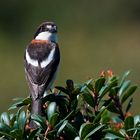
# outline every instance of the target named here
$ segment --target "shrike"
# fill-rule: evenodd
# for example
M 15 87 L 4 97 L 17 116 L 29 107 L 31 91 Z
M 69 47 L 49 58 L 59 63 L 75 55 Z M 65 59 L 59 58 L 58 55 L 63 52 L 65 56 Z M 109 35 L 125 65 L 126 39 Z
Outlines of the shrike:
M 32 99 L 31 112 L 33 114 L 43 115 L 42 104 L 42 99 L 45 91 L 50 89 L 55 79 L 59 64 L 60 60 L 60 56 L 59 47 L 57 41 L 57 26 L 52 22 L 45 22 L 40 25 L 35 34 L 33 39 L 27 47 L 25 52 L 24 59 L 24 63 L 26 76 L 30 91 L 30 95 Z

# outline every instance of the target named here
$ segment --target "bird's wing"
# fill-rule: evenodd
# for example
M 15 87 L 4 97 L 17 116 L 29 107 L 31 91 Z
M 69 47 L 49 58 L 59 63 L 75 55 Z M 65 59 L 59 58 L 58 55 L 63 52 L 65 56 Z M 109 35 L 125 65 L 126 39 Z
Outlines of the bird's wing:
M 51 88 L 49 87 L 51 86 L 50 84 L 52 81 L 54 77 L 57 70 L 59 64 L 60 58 L 59 48 L 58 48 L 57 44 L 53 43 L 53 45 L 51 49 L 51 46 L 52 44 L 43 44 L 44 46 L 42 51 L 41 51 L 36 48 L 41 46 L 38 45 L 40 44 L 36 44 L 36 46 L 33 46 L 32 50 L 33 49 L 37 49 L 36 51 L 34 50 L 34 53 L 29 55 L 33 56 L 31 57 L 38 60 L 38 66 L 35 66 L 28 62 L 25 53 L 25 70 L 27 78 L 31 92 L 31 96 L 35 99 L 43 96 L 45 89 Z M 54 51 L 50 60 L 50 55 L 52 48 Z M 45 55 L 46 53 L 46 57 Z

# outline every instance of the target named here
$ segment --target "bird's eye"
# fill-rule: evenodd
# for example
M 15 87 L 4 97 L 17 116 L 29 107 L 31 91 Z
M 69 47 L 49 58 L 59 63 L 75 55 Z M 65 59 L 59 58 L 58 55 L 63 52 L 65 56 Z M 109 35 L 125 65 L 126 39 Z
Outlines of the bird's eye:
M 50 29 L 52 28 L 52 25 L 47 25 L 47 28 Z

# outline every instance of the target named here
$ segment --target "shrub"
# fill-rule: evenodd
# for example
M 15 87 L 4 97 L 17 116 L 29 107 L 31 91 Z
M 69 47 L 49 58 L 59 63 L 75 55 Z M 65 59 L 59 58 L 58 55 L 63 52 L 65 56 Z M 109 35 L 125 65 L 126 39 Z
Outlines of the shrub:
M 112 75 L 112 71 L 102 72 L 98 79 L 90 79 L 84 83 L 80 84 L 76 84 L 71 80 L 67 80 L 65 87 L 60 86 L 56 86 L 50 93 L 46 93 L 43 99 L 44 105 L 43 107 L 45 112 L 46 118 L 35 114 L 30 114 L 30 105 L 32 101 L 30 97 L 17 99 L 15 103 L 8 109 L 10 110 L 17 109 L 17 113 L 9 113 L 5 112 L 1 114 L 0 119 L 0 135 L 2 139 L 9 140 L 29 140 L 38 139 L 42 140 L 46 139 L 51 140 L 95 140 L 93 139 L 101 140 L 114 140 L 118 139 L 121 140 L 125 140 L 140 139 L 140 115 L 133 116 L 130 112 L 131 107 L 133 102 L 133 94 L 137 88 L 137 85 L 132 85 L 131 81 L 127 79 L 129 72 L 124 73 L 123 76 L 119 77 L 113 74 Z M 28 124 L 31 119 L 36 122 L 39 127 L 35 129 L 31 129 Z

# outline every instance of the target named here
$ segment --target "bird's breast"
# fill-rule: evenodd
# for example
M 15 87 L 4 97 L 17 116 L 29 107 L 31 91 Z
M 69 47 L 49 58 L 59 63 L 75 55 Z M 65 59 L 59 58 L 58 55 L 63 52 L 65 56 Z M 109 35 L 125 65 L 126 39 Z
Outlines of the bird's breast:
M 44 68 L 45 67 L 54 59 L 56 50 L 56 44 L 52 42 L 40 41 L 33 40 L 29 45 L 26 50 L 26 59 L 28 63 L 36 67 L 41 66 L 41 68 Z

